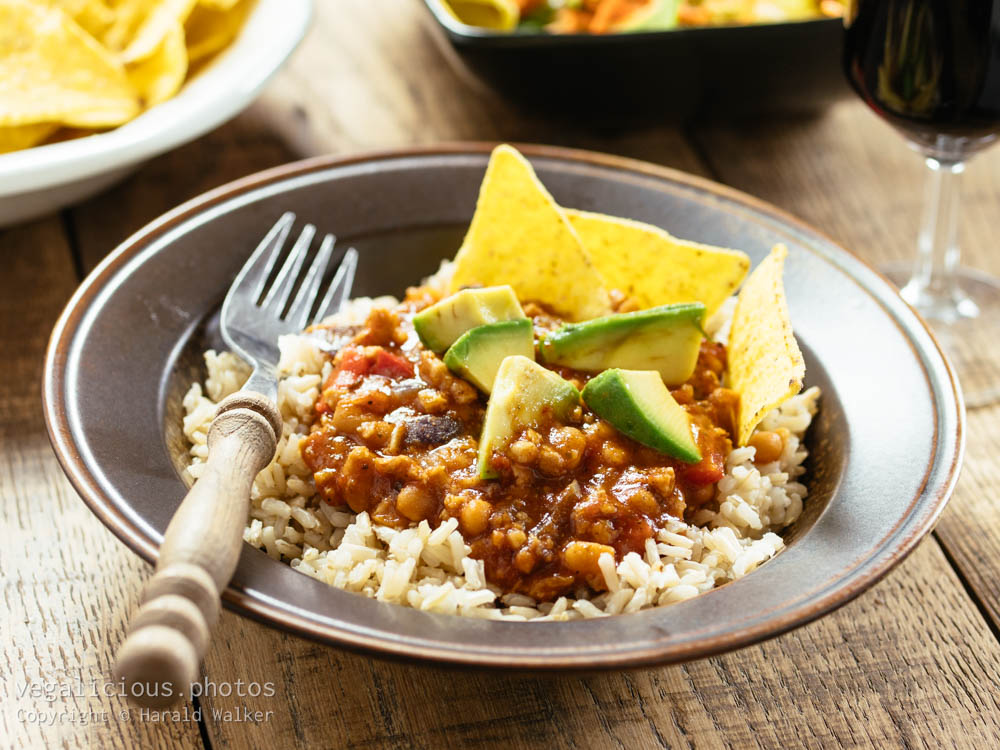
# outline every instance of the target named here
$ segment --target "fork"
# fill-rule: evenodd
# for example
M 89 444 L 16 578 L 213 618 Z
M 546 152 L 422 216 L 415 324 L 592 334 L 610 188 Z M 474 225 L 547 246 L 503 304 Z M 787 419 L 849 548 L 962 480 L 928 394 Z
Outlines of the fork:
M 190 489 L 167 527 L 154 574 L 144 587 L 140 608 L 134 613 L 128 635 L 117 654 L 115 678 L 124 681 L 129 697 L 148 707 L 166 707 L 183 697 L 198 678 L 201 662 L 220 611 L 220 595 L 234 573 L 239 556 L 253 479 L 273 459 L 283 428 L 277 401 L 278 336 L 299 331 L 341 308 L 350 294 L 359 255 L 353 247 L 346 252 L 315 314 L 311 317 L 336 240 L 327 233 L 297 292 L 286 313 L 285 309 L 317 230 L 306 224 L 269 288 L 267 284 L 295 221 L 295 215 L 288 211 L 272 227 L 236 277 L 227 294 L 221 312 L 221 332 L 226 345 L 252 366 L 252 373 L 243 388 L 220 402 L 208 432 L 209 455 L 202 475 Z

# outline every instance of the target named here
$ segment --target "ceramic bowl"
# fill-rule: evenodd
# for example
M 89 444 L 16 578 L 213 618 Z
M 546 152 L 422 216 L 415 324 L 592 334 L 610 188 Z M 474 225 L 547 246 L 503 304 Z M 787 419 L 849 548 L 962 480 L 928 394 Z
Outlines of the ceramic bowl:
M 880 275 L 823 235 L 771 206 L 717 184 L 649 164 L 590 153 L 543 147 L 522 148 L 559 204 L 624 216 L 662 226 L 678 236 L 746 250 L 756 265 L 778 241 L 789 246 L 785 277 L 790 313 L 806 359 L 806 384 L 822 387 L 821 409 L 807 435 L 809 495 L 803 515 L 784 534 L 788 547 L 749 575 L 688 601 L 632 614 L 563 623 L 495 622 L 422 612 L 329 587 L 246 545 L 223 602 L 231 609 L 275 627 L 334 645 L 383 656 L 466 666 L 548 670 L 592 670 L 678 662 L 744 646 L 804 624 L 849 601 L 885 575 L 928 533 L 955 485 L 963 450 L 963 404 L 954 374 L 925 325 Z M 187 490 L 180 474 L 186 448 L 180 428 L 182 395 L 192 381 L 203 379 L 202 351 L 217 344 L 217 312 L 232 278 L 271 224 L 289 208 L 361 251 L 356 295 L 399 294 L 456 251 L 472 213 L 491 146 L 484 144 L 445 146 L 343 159 L 324 158 L 295 163 L 240 180 L 182 205 L 129 238 L 92 272 L 71 300 L 53 332 L 44 371 L 45 414 L 55 450 L 73 484 L 97 516 L 136 553 L 153 561 L 167 523 Z
M 229 120 L 247 107 L 300 42 L 308 27 L 312 12 L 312 0 L 258 0 L 236 40 L 187 82 L 176 95 L 114 130 L 0 155 L 0 227 L 25 221 L 87 198 L 130 174 L 148 159 L 194 139 Z

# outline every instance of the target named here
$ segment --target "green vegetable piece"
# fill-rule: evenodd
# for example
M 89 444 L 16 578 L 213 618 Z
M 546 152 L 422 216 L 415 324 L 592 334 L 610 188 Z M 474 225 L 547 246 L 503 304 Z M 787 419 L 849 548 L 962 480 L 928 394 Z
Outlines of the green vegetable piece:
M 469 381 L 487 394 L 491 393 L 496 375 L 503 360 L 510 355 L 520 355 L 534 361 L 534 342 L 532 321 L 525 318 L 487 324 L 466 331 L 445 353 L 444 362 L 452 372 Z
M 427 348 L 438 353 L 444 352 L 466 331 L 479 326 L 499 321 L 525 318 L 512 287 L 508 285 L 491 287 L 463 289 L 414 315 L 413 324 L 420 339 Z
M 611 32 L 633 32 L 663 30 L 675 28 L 678 24 L 679 0 L 649 0 L 645 5 L 638 8 L 622 20 L 611 26 Z
M 503 450 L 518 432 L 526 428 L 539 425 L 547 411 L 551 411 L 557 419 L 564 420 L 579 402 L 580 394 L 576 388 L 556 373 L 543 367 L 525 356 L 513 355 L 505 358 L 501 363 L 493 385 L 493 390 L 488 403 L 479 445 L 478 463 L 480 476 L 493 479 L 498 475 L 490 467 L 489 463 L 494 451 Z
M 702 457 L 693 438 L 688 414 L 674 399 L 656 371 L 610 369 L 589 381 L 583 390 L 582 397 L 587 406 L 599 416 L 625 435 L 646 446 L 689 463 L 698 463 Z
M 683 383 L 692 376 L 703 336 L 702 322 L 706 308 L 700 303 L 684 303 L 657 307 L 636 312 L 616 314 L 564 326 L 544 337 L 540 343 L 540 353 L 543 361 L 589 372 L 600 372 L 606 369 L 619 368 L 657 371 L 664 382 L 674 385 Z

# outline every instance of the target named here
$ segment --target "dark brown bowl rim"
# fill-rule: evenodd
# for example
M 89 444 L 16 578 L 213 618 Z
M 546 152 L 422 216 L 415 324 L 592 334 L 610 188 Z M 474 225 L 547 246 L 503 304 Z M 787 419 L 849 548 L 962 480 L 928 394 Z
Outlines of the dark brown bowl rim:
M 629 652 L 606 654 L 596 661 L 593 654 L 548 657 L 544 659 L 384 642 L 323 625 L 273 606 L 230 586 L 222 593 L 223 602 L 229 608 L 268 625 L 324 643 L 391 659 L 474 668 L 527 671 L 596 671 L 601 669 L 646 667 L 688 661 L 745 647 L 771 638 L 808 623 L 856 598 L 898 565 L 933 527 L 957 484 L 965 446 L 965 406 L 956 375 L 929 326 L 904 302 L 932 344 L 947 373 L 947 384 L 955 400 L 955 446 L 946 473 L 934 495 L 925 498 L 923 512 L 914 520 L 908 511 L 892 529 L 909 519 L 913 528 L 907 536 L 894 540 L 859 564 L 847 585 L 834 585 L 796 605 L 780 617 L 692 643 L 678 645 L 667 653 L 654 647 Z M 56 455 L 69 480 L 91 510 L 122 542 L 149 563 L 157 561 L 157 547 L 104 496 L 72 439 L 68 416 L 62 397 L 68 349 L 79 322 L 108 279 L 118 273 L 146 243 L 206 209 L 254 189 L 313 172 L 367 162 L 415 157 L 489 153 L 497 143 L 456 142 L 420 147 L 372 151 L 346 157 L 322 156 L 293 162 L 235 180 L 185 202 L 131 235 L 94 268 L 70 299 L 53 328 L 46 353 L 42 387 L 43 410 L 48 434 Z M 514 144 L 525 156 L 577 162 L 651 176 L 701 191 L 764 213 L 790 227 L 821 238 L 892 286 L 888 280 L 868 263 L 814 227 L 771 204 L 724 185 L 673 169 L 633 159 L 583 150 L 532 144 Z M 935 425 L 934 446 L 921 484 L 907 507 L 911 510 L 923 495 L 941 443 Z M 890 313 L 894 325 L 905 335 L 907 329 Z M 933 386 L 925 366 L 924 377 Z

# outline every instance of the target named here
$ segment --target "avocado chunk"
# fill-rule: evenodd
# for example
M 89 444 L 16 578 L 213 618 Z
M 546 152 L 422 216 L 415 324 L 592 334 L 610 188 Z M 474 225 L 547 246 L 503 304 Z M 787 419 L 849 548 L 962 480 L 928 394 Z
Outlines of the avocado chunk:
M 611 315 L 580 323 L 565 325 L 544 337 L 539 345 L 542 361 L 588 372 L 600 372 L 606 369 L 619 368 L 657 371 L 665 383 L 676 385 L 688 381 L 694 370 L 703 336 L 702 322 L 706 308 L 700 303 L 683 303 L 656 307 L 641 311 Z
M 629 32 L 663 30 L 675 28 L 678 24 L 678 0 L 648 0 L 645 4 L 638 7 L 622 19 L 610 25 L 609 31 L 616 32 Z
M 480 477 L 495 478 L 498 474 L 490 468 L 490 460 L 494 451 L 503 450 L 520 430 L 539 425 L 547 412 L 551 412 L 557 419 L 564 420 L 579 402 L 580 395 L 576 387 L 562 378 L 556 373 L 543 367 L 525 356 L 511 355 L 503 360 L 497 373 L 487 408 L 479 444 L 478 462 Z
M 688 463 L 698 463 L 702 456 L 693 438 L 688 414 L 674 399 L 656 371 L 609 369 L 588 382 L 582 393 L 585 404 L 599 416 L 625 435 L 642 444 Z
M 445 353 L 444 362 L 452 372 L 469 381 L 487 394 L 491 393 L 495 377 L 503 360 L 510 355 L 520 355 L 534 361 L 534 342 L 532 321 L 525 318 L 487 324 L 466 331 Z
M 482 325 L 499 321 L 525 318 L 513 288 L 508 285 L 489 287 L 464 289 L 442 300 L 414 315 L 413 324 L 423 344 L 429 349 L 438 353 L 444 352 L 466 331 Z

